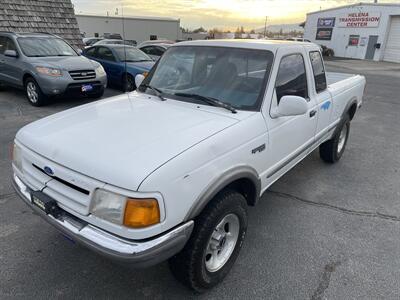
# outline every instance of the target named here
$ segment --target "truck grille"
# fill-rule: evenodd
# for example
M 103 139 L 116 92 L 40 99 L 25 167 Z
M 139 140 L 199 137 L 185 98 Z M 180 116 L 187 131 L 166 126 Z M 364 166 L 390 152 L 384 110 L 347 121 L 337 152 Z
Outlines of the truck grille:
M 24 147 L 23 150 L 23 157 L 22 172 L 25 183 L 33 190 L 41 190 L 46 194 L 56 200 L 60 207 L 70 212 L 75 212 L 84 215 L 88 215 L 91 199 L 93 194 L 96 189 L 104 184 L 94 179 L 88 177 L 50 161 L 30 150 Z M 50 166 L 54 173 L 54 175 L 49 176 L 44 170 L 46 166 Z
M 96 74 L 94 70 L 79 70 L 77 71 L 69 71 L 70 76 L 75 80 L 81 80 L 94 79 L 96 78 Z

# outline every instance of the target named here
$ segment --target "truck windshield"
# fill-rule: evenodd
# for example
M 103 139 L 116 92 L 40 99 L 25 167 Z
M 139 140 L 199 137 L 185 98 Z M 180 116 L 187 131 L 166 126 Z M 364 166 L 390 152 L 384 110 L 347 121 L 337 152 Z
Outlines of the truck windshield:
M 46 38 L 48 37 L 25 37 L 21 38 L 18 38 L 18 42 L 21 49 L 26 56 L 31 57 L 38 57 L 61 56 L 77 56 L 77 54 L 73 48 L 67 43 L 61 39 L 52 37 Z
M 229 105 L 234 108 L 244 110 L 259 110 L 262 99 L 262 95 L 267 83 L 273 60 L 273 55 L 271 51 L 225 47 L 203 46 L 177 46 L 169 49 L 161 58 L 155 69 L 151 72 L 139 89 L 140 92 L 153 93 L 144 86 L 148 85 L 161 91 L 165 96 L 176 100 L 203 103 L 198 98 L 205 97 L 212 98 Z M 187 97 L 192 94 L 198 97 Z

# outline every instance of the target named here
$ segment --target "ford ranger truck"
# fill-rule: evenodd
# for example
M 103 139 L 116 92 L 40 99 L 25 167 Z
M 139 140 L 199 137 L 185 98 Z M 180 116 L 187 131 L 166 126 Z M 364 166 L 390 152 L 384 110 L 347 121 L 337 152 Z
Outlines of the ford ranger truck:
M 326 73 L 319 46 L 311 43 L 253 40 L 184 41 L 170 47 L 147 76 L 139 75 L 135 78 L 137 91 L 77 107 L 50 116 L 27 125 L 17 133 L 13 150 L 13 185 L 23 201 L 47 221 L 65 235 L 100 254 L 136 267 L 146 267 L 168 260 L 173 274 L 188 287 L 201 292 L 221 282 L 233 266 L 245 239 L 248 216 L 247 207 L 256 205 L 263 193 L 277 180 L 318 147 L 323 162 L 335 164 L 342 156 L 349 138 L 350 125 L 361 104 L 366 82 L 364 76 L 333 73 Z

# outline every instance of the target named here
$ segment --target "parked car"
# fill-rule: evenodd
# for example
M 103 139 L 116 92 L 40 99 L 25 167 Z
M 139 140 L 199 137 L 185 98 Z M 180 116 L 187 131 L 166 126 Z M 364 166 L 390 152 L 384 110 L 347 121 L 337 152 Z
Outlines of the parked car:
M 48 102 L 52 96 L 56 96 L 68 94 L 85 96 L 93 98 L 98 98 L 102 96 L 107 83 L 107 78 L 103 67 L 98 63 L 81 56 L 64 40 L 59 37 L 53 35 L 41 33 L 22 33 L 0 32 L 0 83 L 25 89 L 26 95 L 30 103 L 35 106 L 40 106 Z
M 149 40 L 141 42 L 138 46 L 138 47 L 142 47 L 147 45 L 164 44 L 171 44 L 171 45 L 175 43 L 175 41 L 168 40 L 164 39 L 161 39 L 157 40 Z
M 136 76 L 137 92 L 116 96 L 110 101 L 101 101 L 63 112 L 43 119 L 26 126 L 17 133 L 13 153 L 13 185 L 23 201 L 47 221 L 72 239 L 106 256 L 136 267 L 150 266 L 169 258 L 172 273 L 186 285 L 198 291 L 203 291 L 219 283 L 229 272 L 238 256 L 246 235 L 248 219 L 247 207 L 256 205 L 263 193 L 276 181 L 318 147 L 322 161 L 335 164 L 342 156 L 349 138 L 350 124 L 362 102 L 365 80 L 364 76 L 335 73 L 326 74 L 319 46 L 312 44 L 266 41 L 221 40 L 184 42 L 172 46 L 146 78 L 142 75 Z M 180 73 L 170 66 L 179 65 L 182 58 L 191 61 L 192 68 Z M 263 263 L 266 253 L 252 253 L 260 256 L 258 262 Z
M 128 41 L 117 39 L 104 39 L 102 40 L 97 42 L 93 44 L 93 46 L 98 45 L 127 45 L 131 46 L 133 45 L 132 41 Z
M 135 82 L 135 75 L 149 72 L 155 62 L 148 56 L 137 48 L 131 46 L 117 45 L 97 45 L 86 49 L 81 53 L 86 57 L 96 61 L 102 65 L 107 75 L 109 85 L 119 87 L 126 91 L 132 91 L 136 89 Z
M 323 56 L 332 57 L 334 56 L 334 50 L 324 45 L 320 45 Z
M 83 42 L 85 46 L 85 47 L 89 47 L 96 43 L 97 42 L 103 40 L 103 38 L 95 37 L 90 37 L 88 38 L 83 38 Z
M 165 52 L 168 48 L 172 46 L 172 44 L 165 44 L 159 43 L 161 44 L 146 44 L 148 45 L 138 47 L 138 48 L 149 56 L 155 61 L 157 61 Z
M 301 38 L 287 38 L 284 40 L 291 41 L 302 42 L 306 42 L 311 43 L 311 41 L 307 39 Z

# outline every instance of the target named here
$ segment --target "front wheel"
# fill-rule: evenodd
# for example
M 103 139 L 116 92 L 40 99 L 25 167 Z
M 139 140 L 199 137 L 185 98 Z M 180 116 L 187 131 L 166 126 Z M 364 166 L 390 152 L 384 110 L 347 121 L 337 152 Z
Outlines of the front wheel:
M 319 150 L 321 159 L 328 163 L 335 163 L 340 160 L 345 150 L 349 135 L 350 131 L 350 119 L 348 116 L 341 124 L 339 129 L 333 138 L 320 145 Z
M 136 86 L 134 77 L 132 75 L 128 74 L 126 75 L 124 75 L 123 81 L 124 79 L 124 84 L 123 88 L 124 92 L 131 92 L 135 90 L 136 90 Z
M 25 92 L 28 100 L 31 105 L 36 106 L 38 107 L 43 105 L 46 104 L 47 99 L 46 95 L 44 95 L 36 81 L 32 78 L 30 76 L 25 82 Z
M 214 286 L 221 282 L 229 272 L 238 256 L 244 240 L 247 228 L 247 205 L 244 197 L 239 193 L 230 190 L 226 190 L 217 195 L 215 199 L 208 205 L 195 221 L 195 226 L 192 235 L 183 250 L 169 261 L 170 267 L 172 272 L 177 279 L 190 288 L 198 292 L 201 292 Z

